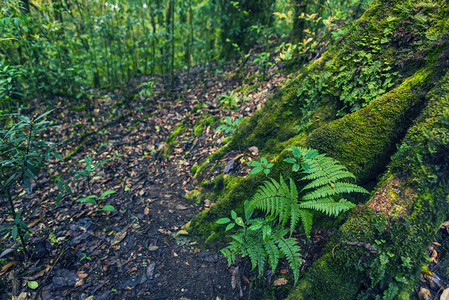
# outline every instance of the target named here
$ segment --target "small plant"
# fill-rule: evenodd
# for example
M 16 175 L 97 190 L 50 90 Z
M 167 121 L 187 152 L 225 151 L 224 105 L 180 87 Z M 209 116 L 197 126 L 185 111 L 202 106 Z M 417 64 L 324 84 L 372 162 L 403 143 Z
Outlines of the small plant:
M 227 134 L 235 133 L 237 126 L 241 121 L 244 118 L 238 118 L 233 122 L 229 116 L 227 116 L 224 121 L 225 121 L 225 124 L 223 124 L 217 127 L 215 131 L 217 132 L 217 131 L 221 130 L 225 132 Z
M 19 238 L 22 248 L 28 258 L 30 254 L 26 246 L 31 230 L 22 219 L 23 210 L 15 206 L 15 200 L 24 195 L 26 193 L 21 191 L 22 184 L 29 192 L 33 189 L 32 183 L 37 180 L 40 172 L 45 166 L 51 155 L 62 160 L 61 156 L 53 151 L 54 143 L 48 142 L 41 139 L 40 134 L 51 127 L 45 117 L 52 112 L 49 111 L 34 118 L 30 118 L 26 116 L 18 114 L 10 114 L 6 116 L 2 116 L 3 120 L 8 119 L 8 125 L 0 128 L 0 199 L 3 207 L 7 207 L 8 213 L 13 221 L 13 224 L 0 229 L 0 231 L 11 229 L 11 236 L 15 242 Z
M 224 218 L 217 220 L 217 224 L 227 224 L 226 231 L 233 229 L 236 225 L 240 227 L 235 234 L 231 236 L 232 240 L 227 247 L 221 250 L 223 254 L 228 260 L 229 265 L 234 263 L 237 255 L 248 256 L 251 262 L 253 271 L 257 267 L 259 277 L 263 274 L 268 260 L 268 264 L 274 272 L 275 271 L 281 257 L 286 257 L 293 272 L 296 284 L 299 277 L 301 262 L 300 248 L 297 244 L 297 240 L 291 237 L 286 237 L 288 230 L 274 223 L 275 218 L 271 216 L 267 216 L 264 218 L 259 218 L 251 219 L 253 210 L 249 208 L 250 204 L 247 200 L 245 203 L 245 216 L 246 222 L 240 217 L 238 217 L 235 211 L 231 211 L 232 222 L 230 218 Z
M 94 163 L 92 157 L 88 156 L 84 158 L 84 165 L 85 163 L 84 169 L 79 170 L 73 169 L 70 170 L 74 173 L 75 182 L 78 183 L 84 181 L 89 185 L 92 180 L 99 174 L 99 167 L 103 164 L 115 158 L 115 156 L 112 157 L 102 161 Z
M 143 83 L 139 86 L 141 89 L 141 91 L 137 94 L 135 95 L 133 100 L 140 96 L 144 98 L 151 98 L 154 94 L 155 93 L 154 88 L 154 81 L 150 80 L 150 81 Z
M 270 172 L 270 171 L 274 164 L 272 163 L 268 163 L 267 159 L 264 157 L 262 157 L 260 161 L 251 161 L 247 162 L 247 165 L 253 167 L 254 167 L 249 174 L 251 174 L 250 175 L 259 173 L 263 171 L 267 177 Z
M 236 215 L 236 211 L 231 211 L 231 218 L 222 218 L 217 220 L 217 224 L 227 224 L 226 231 L 233 229 L 236 225 L 240 227 L 235 234 L 231 236 L 232 240 L 227 247 L 221 250 L 231 265 L 238 255 L 249 256 L 252 264 L 252 269 L 258 268 L 260 276 L 267 264 L 275 271 L 281 255 L 285 256 L 293 272 L 296 284 L 299 277 L 299 270 L 301 263 L 300 249 L 292 235 L 295 228 L 301 222 L 307 237 L 309 238 L 312 226 L 313 217 L 315 210 L 331 216 L 335 216 L 354 207 L 354 204 L 340 197 L 340 194 L 353 192 L 368 193 L 365 189 L 351 183 L 341 181 L 355 176 L 337 161 L 322 154 L 312 149 L 300 148 L 293 146 L 291 150 L 294 157 L 287 158 L 283 161 L 293 164 L 292 168 L 294 172 L 303 171 L 304 175 L 301 179 L 311 181 L 298 191 L 295 181 L 290 178 L 285 182 L 281 174 L 279 182 L 272 178 L 260 186 L 250 202 L 246 201 L 244 207 L 246 221 Z M 247 164 L 254 167 L 250 174 L 264 172 L 267 177 L 273 165 L 263 157 L 260 162 L 254 161 Z M 265 218 L 250 219 L 255 208 L 266 212 Z M 290 224 L 289 229 L 284 227 L 288 221 Z M 285 236 L 290 233 L 290 237 Z
M 312 159 L 318 156 L 318 151 L 314 150 L 310 150 L 306 152 L 308 153 L 303 154 L 303 152 L 298 148 L 294 146 L 291 149 L 293 156 L 294 157 L 287 158 L 283 161 L 293 164 L 292 169 L 292 171 L 297 172 L 302 168 L 306 173 L 310 173 L 310 166 L 307 161 L 308 160 Z
M 220 102 L 223 108 L 232 110 L 233 108 L 234 110 L 238 109 L 238 102 L 239 100 L 234 93 L 234 91 L 230 91 L 232 92 L 228 95 L 224 94 L 219 97 L 223 98 L 220 100 Z
M 86 253 L 82 253 L 82 257 L 80 258 L 80 262 L 85 259 L 89 261 L 92 261 L 92 258 L 88 256 L 87 255 Z
M 110 205 L 103 205 L 100 209 L 100 203 L 95 200 L 96 198 L 100 201 L 104 200 L 104 198 L 112 194 L 116 193 L 116 191 L 110 190 L 108 190 L 101 194 L 99 197 L 95 195 L 91 195 L 86 197 L 77 199 L 75 202 L 78 203 L 90 203 L 96 206 L 97 207 L 96 211 L 115 211 L 115 210 L 114 206 Z
M 265 80 L 266 76 L 266 71 L 267 67 L 274 65 L 271 61 L 270 63 L 270 53 L 266 52 L 261 52 L 263 53 L 258 54 L 254 60 L 254 63 L 258 63 L 259 64 L 259 68 L 262 72 L 263 76 L 263 80 Z

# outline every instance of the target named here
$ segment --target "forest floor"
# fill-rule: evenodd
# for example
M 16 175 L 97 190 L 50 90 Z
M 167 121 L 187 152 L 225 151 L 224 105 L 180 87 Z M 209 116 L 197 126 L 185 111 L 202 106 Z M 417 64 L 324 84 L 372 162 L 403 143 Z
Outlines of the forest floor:
M 194 202 L 185 198 L 185 193 L 196 188 L 200 181 L 192 176 L 191 168 L 199 164 L 222 145 L 226 134 L 215 130 L 226 116 L 232 119 L 251 116 L 289 78 L 277 67 L 271 67 L 263 80 L 258 65 L 247 64 L 243 70 L 236 64 L 195 67 L 189 74 L 179 73 L 175 79 L 175 92 L 166 86 L 171 78 L 164 77 L 142 78 L 131 84 L 136 87 L 135 96 L 141 91 L 138 84 L 154 80 L 153 94 L 127 98 L 118 91 L 114 94 L 90 90 L 86 99 L 76 101 L 76 105 L 63 98 L 51 116 L 56 126 L 46 133 L 44 139 L 60 143 L 56 150 L 66 158 L 65 162 L 52 160 L 46 171 L 33 185 L 31 192 L 17 191 L 22 196 L 16 199 L 16 205 L 24 210 L 24 219 L 33 232 L 29 242 L 32 259 L 25 261 L 9 238 L 1 239 L 3 264 L 0 273 L 0 299 L 240 299 L 259 299 L 260 295 L 253 287 L 248 263 L 230 267 L 217 248 L 205 249 L 181 229 L 192 217 L 213 205 L 209 200 Z M 222 166 L 205 171 L 208 180 L 224 172 L 239 176 L 245 176 L 249 170 L 234 158 L 249 154 L 257 157 L 257 148 L 230 152 L 218 163 Z M 302 245 L 307 266 L 314 260 L 327 240 L 328 231 L 315 230 L 310 243 Z M 116 191 L 100 202 L 115 206 L 115 211 L 98 211 L 94 205 L 74 202 L 79 198 L 101 194 L 108 190 Z M 74 196 L 65 195 L 59 205 L 55 205 L 59 190 L 55 182 L 56 177 L 68 180 Z M 276 274 L 267 274 L 262 289 L 274 284 L 279 286 L 279 299 L 285 295 L 284 285 L 289 284 L 285 279 L 276 281 Z M 86 170 L 86 158 L 92 158 L 94 171 L 89 178 L 76 178 L 76 174 Z M 36 99 L 31 115 L 42 113 L 44 108 Z M 38 281 L 39 287 L 33 290 L 26 285 L 31 281 Z M 12 220 L 4 218 L 0 220 L 0 227 L 10 224 Z M 281 264 L 279 273 L 288 275 L 289 269 Z M 223 95 L 231 95 L 234 100 L 225 104 Z
M 195 215 L 214 204 L 207 200 L 200 203 L 193 203 L 184 197 L 187 191 L 193 190 L 199 182 L 191 174 L 191 167 L 198 164 L 222 145 L 225 134 L 214 130 L 227 115 L 233 120 L 252 115 L 287 77 L 274 67 L 268 70 L 266 79 L 262 80 L 258 65 L 249 64 L 239 72 L 241 78 L 236 78 L 237 64 L 193 68 L 190 74 L 177 74 L 174 92 L 167 85 L 171 78 L 154 77 L 154 93 L 148 97 L 142 94 L 134 99 L 126 99 L 118 90 L 116 94 L 89 90 L 89 97 L 74 104 L 62 99 L 51 116 L 56 127 L 45 134 L 44 139 L 55 142 L 62 142 L 55 150 L 68 159 L 64 162 L 53 160 L 48 166 L 47 172 L 34 182 L 31 192 L 22 192 L 15 204 L 24 210 L 24 219 L 33 231 L 29 243 L 33 258 L 25 262 L 18 254 L 16 244 L 8 244 L 9 239 L 2 240 L 5 250 L 2 258 L 6 263 L 1 270 L 1 299 L 236 299 L 243 294 L 248 297 L 250 288 L 240 281 L 231 283 L 238 270 L 228 267 L 226 260 L 217 249 L 205 250 L 180 229 Z M 97 211 L 93 204 L 75 203 L 75 199 L 103 193 L 107 190 L 117 191 L 104 199 L 100 205 L 109 204 L 116 208 L 111 212 Z M 59 205 L 55 205 L 59 191 L 54 178 L 68 180 L 74 196 L 65 195 Z M 91 158 L 95 171 L 87 178 L 75 176 L 87 168 L 85 158 Z M 36 100 L 31 116 L 43 112 L 42 104 Z M 240 86 L 241 93 L 235 92 L 227 104 L 220 101 Z M 141 78 L 133 83 L 137 96 L 139 83 L 148 82 L 151 78 Z M 40 286 L 32 291 L 26 284 L 35 280 Z M 246 174 L 247 170 L 234 166 L 232 171 Z M 208 175 L 208 180 L 223 171 L 218 169 Z M 0 227 L 12 221 L 0 219 Z M 224 159 L 231 160 L 236 153 L 232 153 Z

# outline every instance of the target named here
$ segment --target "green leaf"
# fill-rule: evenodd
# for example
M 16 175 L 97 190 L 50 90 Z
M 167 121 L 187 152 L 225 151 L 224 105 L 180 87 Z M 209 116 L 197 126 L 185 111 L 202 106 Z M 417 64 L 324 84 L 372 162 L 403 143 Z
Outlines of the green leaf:
M 248 161 L 246 164 L 249 166 L 255 167 L 260 166 L 261 166 L 261 163 L 257 161 Z
M 260 221 L 258 221 L 256 222 L 247 229 L 251 231 L 256 231 L 260 229 L 261 227 L 262 229 L 263 223 Z
M 244 119 L 242 118 L 237 118 L 235 122 L 234 123 L 235 127 L 236 126 Z
M 295 164 L 296 163 L 296 159 L 294 158 L 287 158 L 282 161 L 284 161 L 288 163 Z
M 250 209 L 249 211 L 250 203 L 247 199 L 244 204 L 244 206 L 245 216 L 247 221 L 250 220 L 251 217 L 254 211 L 254 209 Z
M 37 289 L 39 285 L 38 282 L 34 281 L 28 281 L 27 284 L 29 288 L 35 290 L 33 289 Z
M 79 202 L 86 203 L 90 203 L 96 205 L 97 205 L 97 203 L 94 199 L 87 197 L 83 198 L 81 198 L 76 200 L 75 202 L 77 203 Z
M 313 150 L 308 151 L 305 155 L 304 157 L 307 159 L 311 159 L 315 158 L 319 154 L 317 150 L 311 149 Z
M 231 212 L 231 216 L 234 221 L 237 217 L 237 215 L 235 211 L 233 209 Z
M 60 192 L 56 200 L 55 205 L 59 205 L 59 204 L 62 199 L 63 195 L 62 191 L 61 194 Z
M 15 217 L 14 221 L 17 225 L 19 221 L 23 212 L 23 210 L 19 209 Z
M 267 225 L 264 225 L 262 230 L 263 234 L 263 239 L 265 242 L 269 242 L 267 241 L 269 240 L 271 236 L 272 230 L 271 226 Z
M 261 163 L 265 165 L 268 163 L 267 159 L 264 157 L 261 158 Z
M 257 166 L 259 167 L 256 167 L 252 170 L 251 171 L 249 174 L 250 175 L 258 174 L 259 173 L 265 169 L 261 166 Z
M 294 172 L 298 172 L 300 168 L 300 165 L 299 165 L 295 163 L 292 167 L 292 169 Z
M 12 229 L 12 237 L 14 241 L 17 239 L 18 232 L 18 228 L 17 226 L 13 226 Z
M 16 174 L 11 175 L 9 178 L 8 178 L 4 184 L 4 186 L 8 186 L 14 178 L 15 178 Z
M 301 163 L 301 168 L 307 173 L 311 173 L 310 165 L 308 163 L 304 162 Z
M 240 226 L 244 227 L 245 224 L 244 223 L 243 219 L 241 217 L 237 217 L 235 220 L 235 223 Z
M 60 179 L 58 179 L 57 184 L 60 190 L 64 190 L 64 184 L 62 180 Z
M 217 220 L 216 223 L 219 224 L 226 224 L 230 222 L 230 219 L 228 218 L 221 218 Z
M 6 230 L 7 230 L 13 227 L 15 225 L 11 225 L 7 226 L 0 228 L 0 232 Z
M 65 160 L 63 158 L 59 153 L 55 152 L 52 151 L 51 153 L 53 156 L 61 161 Z
M 293 153 L 294 157 L 299 158 L 303 157 L 302 156 L 302 152 L 295 146 L 292 146 L 291 149 Z
M 102 209 L 100 210 L 107 211 L 115 211 L 115 208 L 111 205 L 104 205 Z
M 227 125 L 221 125 L 217 127 L 215 131 L 216 132 L 221 130 L 225 130 L 227 127 Z
M 53 110 L 50 110 L 42 114 L 35 119 L 35 123 L 36 122 L 45 117 L 49 114 L 55 110 L 56 109 L 51 109 Z
M 231 223 L 229 224 L 228 224 L 225 230 L 226 231 L 228 231 L 235 227 L 235 223 Z
M 116 191 L 112 190 L 108 190 L 106 191 L 100 195 L 99 199 L 101 200 L 108 196 L 109 195 L 116 193 Z

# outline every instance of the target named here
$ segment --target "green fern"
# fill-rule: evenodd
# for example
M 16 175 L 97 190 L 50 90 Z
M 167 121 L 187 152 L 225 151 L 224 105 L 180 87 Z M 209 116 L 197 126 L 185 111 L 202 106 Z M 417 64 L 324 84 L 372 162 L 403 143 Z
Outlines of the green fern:
M 253 270 L 257 268 L 260 277 L 268 264 L 274 272 L 278 265 L 280 257 L 285 257 L 293 271 L 295 284 L 298 280 L 302 261 L 296 239 L 291 237 L 294 229 L 300 221 L 308 238 L 312 227 L 314 210 L 331 216 L 335 216 L 354 207 L 354 204 L 340 197 L 341 194 L 354 192 L 367 193 L 365 189 L 343 180 L 353 179 L 356 177 L 337 161 L 324 155 L 319 155 L 316 150 L 303 148 L 292 147 L 292 157 L 283 160 L 292 164 L 293 172 L 302 171 L 306 174 L 301 179 L 308 182 L 299 193 L 295 183 L 290 177 L 287 182 L 280 176 L 279 182 L 271 178 L 259 187 L 251 202 L 246 201 L 244 206 L 246 222 L 233 211 L 231 213 L 232 222 L 228 217 L 217 220 L 217 224 L 227 224 L 226 231 L 232 229 L 236 226 L 240 227 L 235 234 L 231 236 L 233 240 L 221 251 L 228 260 L 229 265 L 235 262 L 237 255 L 249 257 Z M 255 208 L 266 212 L 265 218 L 250 219 Z M 290 230 L 283 227 L 290 221 Z M 259 164 L 252 165 L 257 168 Z M 290 237 L 285 237 L 289 232 Z M 263 163 L 268 164 L 268 160 Z
M 282 226 L 273 224 L 274 219 L 270 218 L 260 219 L 262 218 L 250 219 L 250 214 L 246 213 L 247 220 L 237 232 L 231 236 L 233 240 L 229 243 L 227 247 L 221 250 L 222 254 L 228 259 L 228 264 L 230 265 L 235 262 L 237 255 L 248 256 L 252 265 L 252 270 L 256 269 L 259 276 L 263 275 L 265 269 L 268 264 L 274 272 L 279 264 L 279 260 L 282 256 L 286 258 L 293 272 L 296 283 L 299 278 L 301 263 L 300 247 L 297 244 L 296 239 L 289 237 L 285 237 L 289 231 Z M 232 221 L 228 218 L 222 218 L 216 222 L 220 224 L 227 224 Z M 233 216 L 234 221 L 240 218 Z
M 296 239 L 289 237 L 291 238 L 282 238 L 277 241 L 277 244 L 280 250 L 284 255 L 289 263 L 294 275 L 295 283 L 298 281 L 300 272 L 300 268 L 302 261 L 300 255 L 300 250 L 301 250 L 297 244 Z
M 251 203 L 252 207 L 258 209 L 266 211 L 270 215 L 277 217 L 280 223 L 284 225 L 290 220 L 291 233 L 301 218 L 300 208 L 298 205 L 298 194 L 295 183 L 291 178 L 289 180 L 290 188 L 281 176 L 279 182 L 271 178 L 271 182 L 267 181 L 260 187 L 254 196 Z
M 284 226 L 290 219 L 290 235 L 301 220 L 301 222 L 308 238 L 312 227 L 313 217 L 313 211 L 319 211 L 330 216 L 335 216 L 354 207 L 354 204 L 340 197 L 341 194 L 354 192 L 363 193 L 368 193 L 365 189 L 354 184 L 340 181 L 355 178 L 355 176 L 336 160 L 321 154 L 320 156 L 316 150 L 304 148 L 292 147 L 293 157 L 285 159 L 285 161 L 293 164 L 293 171 L 297 171 L 302 170 L 306 175 L 301 179 L 310 181 L 301 191 L 302 196 L 300 197 L 293 179 L 289 178 L 289 186 L 284 180 L 281 175 L 279 182 L 273 179 L 267 181 L 258 189 L 251 202 L 251 206 L 264 211 L 269 215 L 277 217 L 280 223 Z

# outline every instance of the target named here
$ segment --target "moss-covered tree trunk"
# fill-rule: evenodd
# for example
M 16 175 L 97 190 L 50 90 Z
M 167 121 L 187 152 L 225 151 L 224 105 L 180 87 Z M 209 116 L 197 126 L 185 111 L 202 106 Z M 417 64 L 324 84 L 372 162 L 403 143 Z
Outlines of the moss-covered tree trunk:
M 290 166 L 283 162 L 287 148 L 293 145 L 311 147 L 340 161 L 356 175 L 358 183 L 372 188 L 371 198 L 359 199 L 359 206 L 346 216 L 320 258 L 304 273 L 290 299 L 372 299 L 376 295 L 382 295 L 390 299 L 401 296 L 407 298 L 418 275 L 429 243 L 442 222 L 449 214 L 449 127 L 444 120 L 449 117 L 449 4 L 442 0 L 422 1 L 416 4 L 406 0 L 394 1 L 382 0 L 374 3 L 359 20 L 349 27 L 346 36 L 316 61 L 299 71 L 299 75 L 274 96 L 251 118 L 242 122 L 237 132 L 229 143 L 206 161 L 205 165 L 219 158 L 231 150 L 257 146 L 263 156 L 270 157 L 275 164 L 272 172 L 274 179 L 280 174 L 291 176 Z M 243 202 L 250 199 L 264 178 L 256 175 L 243 178 L 224 177 L 225 188 L 214 207 L 194 218 L 189 228 L 190 232 L 209 240 L 218 237 L 221 229 L 214 223 L 218 218 L 228 216 L 230 209 L 241 211 Z

